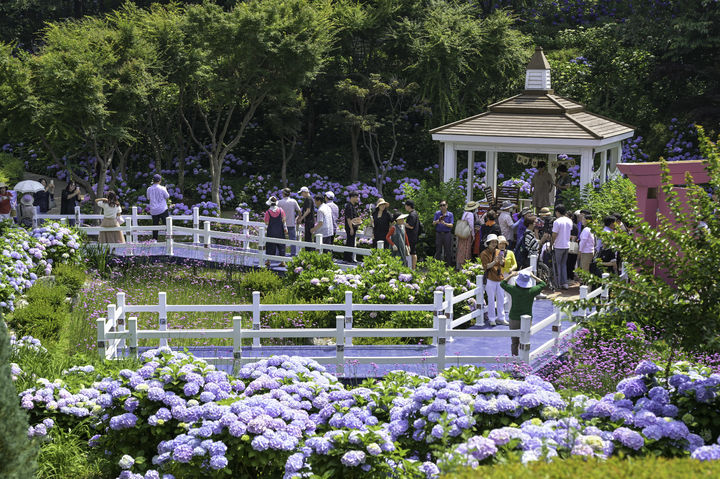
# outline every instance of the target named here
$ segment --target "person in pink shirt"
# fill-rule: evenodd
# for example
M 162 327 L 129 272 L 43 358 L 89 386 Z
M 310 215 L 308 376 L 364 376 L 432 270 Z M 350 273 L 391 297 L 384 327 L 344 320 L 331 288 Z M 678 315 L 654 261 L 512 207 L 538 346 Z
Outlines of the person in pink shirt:
M 585 226 L 581 231 L 579 237 L 579 258 L 580 268 L 588 273 L 595 254 L 595 236 L 588 225 L 592 222 L 592 215 L 588 214 L 584 214 L 584 222 Z

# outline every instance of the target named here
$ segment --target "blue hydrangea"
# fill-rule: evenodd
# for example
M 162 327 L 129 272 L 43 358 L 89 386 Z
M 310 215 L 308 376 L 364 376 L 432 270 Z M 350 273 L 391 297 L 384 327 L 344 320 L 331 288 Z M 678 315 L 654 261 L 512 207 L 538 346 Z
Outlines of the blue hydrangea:
M 643 437 L 637 432 L 630 429 L 626 427 L 620 427 L 613 432 L 613 439 L 619 442 L 624 446 L 634 450 L 638 450 L 643 447 L 644 443 Z
M 342 464 L 347 467 L 356 467 L 365 462 L 366 454 L 362 451 L 356 450 L 352 450 L 347 452 L 342 456 L 341 461 Z

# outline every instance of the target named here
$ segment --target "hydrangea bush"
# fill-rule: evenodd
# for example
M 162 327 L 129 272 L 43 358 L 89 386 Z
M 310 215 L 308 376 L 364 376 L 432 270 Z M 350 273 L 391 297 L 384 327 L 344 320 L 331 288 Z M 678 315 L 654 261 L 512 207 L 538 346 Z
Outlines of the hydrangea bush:
M 52 262 L 47 260 L 46 246 L 29 234 L 24 228 L 15 227 L 10 221 L 0 222 L 0 312 L 7 310 L 12 311 L 16 300 L 26 289 L 30 288 L 39 275 L 50 274 Z

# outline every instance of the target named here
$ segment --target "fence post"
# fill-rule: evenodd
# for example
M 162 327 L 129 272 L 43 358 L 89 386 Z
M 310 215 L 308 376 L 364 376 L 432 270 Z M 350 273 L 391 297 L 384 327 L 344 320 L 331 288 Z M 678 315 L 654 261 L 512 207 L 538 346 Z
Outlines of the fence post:
M 196 245 L 199 243 L 199 233 L 197 232 L 200 228 L 199 211 L 199 207 L 195 206 L 192 211 L 192 226 L 194 231 L 193 234 L 193 244 Z
M 338 314 L 336 317 L 336 375 L 340 376 L 344 374 L 344 361 L 345 363 L 344 346 L 345 337 L 344 330 L 344 317 Z
M 170 256 L 174 256 L 173 237 L 173 218 L 170 216 L 166 218 L 166 254 Z
M 125 331 L 125 322 L 126 318 L 125 307 L 125 292 L 120 292 L 116 294 L 116 304 L 117 308 L 120 312 L 118 316 L 117 323 L 117 330 L 120 332 Z M 121 339 L 118 347 L 124 349 L 126 346 L 126 341 L 123 339 Z
M 106 318 L 99 318 L 96 320 L 97 338 L 97 349 L 101 359 L 107 359 L 106 354 L 105 328 Z
M 211 254 L 210 250 L 211 242 L 211 237 L 210 233 L 211 229 L 211 225 L 210 221 L 204 221 L 204 230 L 203 241 L 205 250 L 204 254 L 204 258 L 206 261 L 211 259 Z
M 263 268 L 265 261 L 265 250 L 266 246 L 265 227 L 266 226 L 262 225 L 258 228 L 258 267 Z
M 315 242 L 320 253 L 323 253 L 323 238 L 322 234 L 318 233 L 315 236 Z
M 130 317 L 128 320 L 129 344 L 129 353 L 130 357 L 134 358 L 138 358 L 138 348 L 137 325 L 137 317 Z
M 528 315 L 521 315 L 521 324 L 519 342 L 519 359 L 529 365 L 530 351 L 530 333 L 532 318 Z
M 484 296 L 484 292 L 483 275 L 476 275 L 476 312 L 479 311 L 479 314 L 476 314 L 476 325 L 484 326 L 485 303 Z
M 602 289 L 601 296 L 605 303 L 609 300 L 609 285 L 608 281 L 609 277 L 609 273 L 603 273 L 602 276 Z
M 131 209 L 131 232 L 132 230 L 131 236 L 133 244 L 138 242 L 138 213 L 137 206 L 133 206 Z
M 536 255 L 531 255 L 530 258 L 530 267 L 532 272 L 536 274 L 537 272 L 537 268 L 538 256 Z
M 353 324 L 353 295 L 352 291 L 345 291 L 345 301 L 344 322 L 345 320 L 344 328 L 347 330 L 352 330 Z M 345 336 L 345 346 L 352 346 L 353 340 L 352 336 Z
M 243 223 L 242 228 L 242 234 L 246 237 L 243 241 L 243 249 L 246 250 L 249 248 L 249 242 L 247 238 L 251 234 L 249 222 L 250 222 L 249 216 L 249 212 L 245 211 L 247 212 L 243 212 L 242 219 Z M 245 259 L 247 260 L 247 256 Z
M 242 320 L 241 316 L 233 316 L 233 371 L 235 371 L 237 365 L 242 366 Z
M 253 331 L 260 331 L 260 297 L 261 293 L 255 290 L 252 294 L 252 305 L 253 323 L 252 327 Z M 260 337 L 253 337 L 253 347 L 261 347 Z
M 438 373 L 444 369 L 446 365 L 446 326 L 450 320 L 443 315 L 438 318 L 438 332 L 437 355 L 437 359 Z
M 384 244 L 386 243 L 382 240 L 379 240 L 377 243 L 377 248 L 375 249 L 384 249 Z
M 443 316 L 443 291 L 434 290 L 434 296 L 433 325 L 433 329 L 438 332 L 439 326 L 440 316 Z M 438 336 L 434 334 L 433 339 L 433 343 L 437 345 L 438 343 Z
M 554 308 L 555 320 L 552 325 L 552 332 L 554 340 L 553 347 L 553 355 L 556 356 L 558 355 L 560 350 L 559 348 L 560 334 L 562 326 L 562 318 L 563 314 L 561 310 L 555 305 Z
M 68 222 L 67 223 L 67 219 L 66 217 L 62 217 L 61 219 L 60 217 L 60 223 L 65 226 L 66 226 Z
M 579 289 L 579 299 L 582 300 L 586 300 L 588 295 L 588 286 L 586 285 L 581 285 Z M 583 318 L 587 317 L 588 313 L 588 309 L 587 308 L 583 308 L 581 312 Z
M 78 228 L 81 224 L 80 220 L 81 218 L 80 206 L 75 206 L 74 213 L 75 219 L 75 223 Z
M 158 295 L 159 330 L 162 331 L 167 331 L 167 311 L 166 309 L 167 305 L 166 292 L 159 292 Z M 159 346 L 163 347 L 167 346 L 167 338 L 160 338 Z
M 445 311 L 445 316 L 447 319 L 447 329 L 452 330 L 453 313 L 454 289 L 453 287 L 445 286 L 445 300 L 446 304 Z M 454 341 L 451 335 L 449 339 L 450 342 Z
M 118 332 L 118 328 L 116 318 L 116 304 L 107 304 L 107 315 L 106 320 L 110 325 L 110 332 Z M 112 352 L 112 356 L 115 357 L 117 353 L 117 346 L 113 347 L 117 342 L 117 339 L 111 339 L 106 341 L 106 351 Z

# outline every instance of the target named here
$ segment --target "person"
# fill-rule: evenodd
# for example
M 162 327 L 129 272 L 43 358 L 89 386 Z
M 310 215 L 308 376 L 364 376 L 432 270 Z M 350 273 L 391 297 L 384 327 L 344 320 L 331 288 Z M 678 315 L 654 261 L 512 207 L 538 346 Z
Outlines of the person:
M 619 274 L 620 270 L 618 253 L 612 249 L 604 245 L 601 239 L 598 239 L 597 244 L 599 261 L 600 261 L 599 265 L 604 267 L 606 272 L 613 274 Z M 617 225 L 617 219 L 614 215 L 609 215 L 604 218 L 604 226 L 603 231 L 608 233 L 616 231 Z
M 337 228 L 339 216 L 339 208 L 334 201 L 335 196 L 332 191 L 327 191 L 325 194 L 325 201 L 330 208 L 332 215 L 333 229 L 332 242 L 334 242 L 334 239 L 337 232 Z
M 0 182 L 0 221 L 9 220 L 15 215 L 12 215 L 12 207 L 11 203 L 12 199 L 12 195 L 8 188 L 7 184 Z
M 515 233 L 513 228 L 514 222 L 512 215 L 513 210 L 515 209 L 515 205 L 511 202 L 506 200 L 502 203 L 499 214 L 497 218 L 497 222 L 501 231 L 501 235 L 507 239 L 510 248 L 514 247 L 515 239 Z
M 33 227 L 35 224 L 36 212 L 36 208 L 34 204 L 34 199 L 32 194 L 26 193 L 21 197 L 20 201 L 20 205 L 18 209 L 19 214 L 18 219 L 20 225 L 29 228 Z
M 155 174 L 153 177 L 153 184 L 147 188 L 146 193 L 149 202 L 148 211 L 152 216 L 152 222 L 153 226 L 157 226 L 161 224 L 165 225 L 167 217 L 169 216 L 168 209 L 168 204 L 169 194 L 166 188 L 161 185 L 162 178 L 160 174 Z M 154 242 L 158 240 L 159 234 L 159 230 L 153 230 L 152 234 Z
M 556 219 L 553 223 L 552 230 L 552 244 L 554 252 L 553 263 L 556 282 L 563 290 L 568 290 L 568 283 L 567 264 L 568 260 L 569 244 L 571 239 L 573 224 L 572 220 L 566 215 L 566 208 L 562 203 L 558 203 L 555 208 Z
M 376 206 L 371 215 L 371 224 L 373 228 L 373 248 L 377 248 L 378 241 L 384 241 L 390 228 L 390 224 L 392 220 L 392 216 L 387 209 L 390 204 L 380 197 L 377 201 Z M 388 248 L 386 244 L 384 248 Z
M 555 204 L 558 204 L 562 202 L 562 193 L 570 188 L 572 181 L 569 175 L 567 165 L 563 164 L 558 166 L 557 171 L 557 176 L 555 186 L 556 187 L 555 194 Z
M 264 215 L 264 222 L 267 228 L 266 236 L 269 238 L 278 238 L 285 239 L 287 232 L 287 227 L 285 211 L 278 206 L 278 198 L 272 195 L 265 204 L 269 206 Z M 271 242 L 266 242 L 266 253 L 271 256 L 285 256 L 285 245 Z M 269 259 L 266 263 L 266 267 L 270 267 Z
M 492 234 L 496 236 L 503 235 L 500 227 L 496 221 L 497 217 L 497 213 L 493 210 L 489 210 L 486 214 L 484 223 L 481 227 L 480 231 L 482 244 L 484 244 L 487 237 Z
M 485 242 L 486 247 L 480 256 L 485 274 L 486 281 L 485 290 L 487 297 L 488 318 L 490 327 L 497 324 L 506 325 L 504 307 L 504 297 L 501 297 L 498 293 L 500 283 L 503 279 L 502 268 L 505 262 L 505 254 L 500 252 L 497 248 L 498 244 L 498 238 L 496 234 L 491 234 L 486 237 Z
M 553 185 L 553 178 L 546 167 L 546 163 L 541 161 L 537 166 L 537 171 L 531 180 L 532 198 L 532 205 L 538 210 L 551 205 L 550 196 Z
M 323 195 L 315 195 L 315 205 L 317 209 L 317 222 L 314 228 L 311 229 L 312 234 L 321 234 L 323 244 L 331 245 L 334 232 L 332 218 L 332 212 L 328 204 L 326 203 Z
M 106 198 L 99 198 L 95 199 L 96 204 L 102 209 L 103 219 L 99 226 L 109 228 L 115 228 L 119 227 L 118 216 L 122 213 L 122 209 L 119 203 L 117 196 L 113 191 L 109 191 Z M 107 243 L 111 244 L 118 243 L 126 243 L 122 231 L 100 231 L 98 241 L 100 243 Z
M 36 192 L 34 195 L 34 201 L 38 208 L 41 214 L 47 213 L 50 209 L 50 198 L 52 191 L 54 191 L 54 182 L 48 183 L 47 178 L 42 178 L 38 181 L 43 185 L 44 189 Z
M 435 252 L 434 256 L 437 261 L 443 259 L 449 267 L 452 263 L 452 238 L 451 233 L 454 223 L 454 218 L 453 213 L 448 211 L 448 204 L 446 200 L 442 200 L 439 205 L 441 209 L 435 212 L 433 224 L 435 228 L 436 235 L 435 242 Z
M 282 191 L 283 198 L 278 201 L 278 206 L 284 211 L 287 231 L 287 236 L 289 240 L 297 240 L 296 229 L 296 222 L 297 216 L 301 211 L 299 204 L 295 199 L 291 197 L 291 190 L 285 187 Z M 293 245 L 290 247 L 291 256 L 295 256 L 297 252 L 297 246 Z
M 360 219 L 357 206 L 359 201 L 359 194 L 357 191 L 349 192 L 348 200 L 345 205 L 343 214 L 345 223 L 346 240 L 345 245 L 348 247 L 356 247 L 356 228 L 361 224 L 362 220 Z M 353 253 L 344 251 L 343 256 L 344 261 L 351 263 L 355 262 Z
M 513 225 L 514 234 L 516 241 L 514 249 L 517 258 L 518 251 L 521 247 L 524 236 L 525 230 L 526 232 L 525 218 L 532 215 L 532 208 L 524 208 L 520 213 L 517 221 Z
M 590 267 L 595 255 L 595 236 L 590 227 L 587 227 L 593 218 L 591 214 L 588 213 L 583 215 L 584 225 L 586 226 L 582 228 L 579 237 L 579 266 L 581 270 L 588 272 L 590 271 Z
M 498 250 L 505 254 L 505 262 L 501 270 L 504 278 L 506 278 L 513 272 L 517 270 L 518 266 L 514 252 L 509 248 L 509 244 L 506 238 L 502 235 L 498 237 Z M 498 291 L 500 300 L 503 301 L 504 307 L 505 317 L 506 321 L 512 304 L 512 300 L 510 296 L 504 294 L 504 291 L 501 287 Z
M 525 217 L 524 222 L 525 230 L 516 253 L 516 260 L 518 263 L 519 268 L 527 268 L 530 264 L 530 257 L 533 255 L 538 256 L 540 250 L 539 246 L 539 242 L 537 238 L 537 230 L 535 229 L 536 221 L 536 217 L 532 214 Z
M 532 315 L 534 298 L 539 295 L 547 285 L 531 272 L 522 272 L 514 271 L 507 278 L 500 283 L 500 288 L 506 292 L 511 297 L 511 308 L 509 313 L 510 323 L 510 330 L 518 330 L 521 326 L 521 317 L 525 315 Z M 518 357 L 519 351 L 519 337 L 513 337 L 511 340 L 511 354 Z M 511 279 L 515 279 L 515 285 L 510 284 Z M 532 283 L 532 278 L 537 282 L 533 287 Z
M 404 205 L 405 209 L 408 214 L 408 217 L 405 221 L 405 227 L 409 242 L 409 253 L 411 261 L 411 269 L 415 270 L 417 263 L 417 245 L 420 233 L 420 221 L 418 212 L 415 209 L 415 204 L 413 200 L 406 200 Z
M 537 217 L 536 225 L 538 232 L 539 246 L 542 251 L 544 244 L 552 240 L 553 214 L 549 208 L 545 207 L 540 210 Z
M 409 266 L 409 249 L 410 247 L 408 235 L 407 236 L 405 221 L 409 214 L 396 214 L 393 219 L 394 223 L 390 228 L 385 238 L 387 243 L 392 250 L 392 256 L 399 256 L 405 266 Z
M 69 180 L 65 188 L 61 194 L 61 215 L 73 215 L 68 218 L 68 223 L 70 226 L 74 226 L 76 221 L 74 216 L 76 207 L 83 198 L 79 189 L 73 180 Z
M 474 201 L 469 201 L 465 206 L 461 219 L 467 222 L 470 228 L 470 236 L 466 238 L 457 237 L 456 262 L 456 269 L 461 270 L 465 262 L 471 259 L 472 247 L 475 235 L 475 217 L 474 213 L 479 207 L 478 203 Z
M 575 270 L 577 266 L 579 254 L 578 250 L 570 248 L 568 252 L 567 267 L 567 275 L 568 281 L 575 280 Z M 571 243 L 576 242 L 579 236 L 579 228 L 577 215 L 573 214 L 571 219 L 572 225 L 569 247 L 571 246 Z M 578 246 L 577 242 L 574 246 Z
M 302 203 L 301 214 L 297 219 L 297 225 L 303 224 L 304 228 L 304 241 L 309 242 L 313 242 L 312 231 L 315 221 L 315 207 L 308 188 L 304 186 L 300 189 L 300 193 L 303 200 Z

